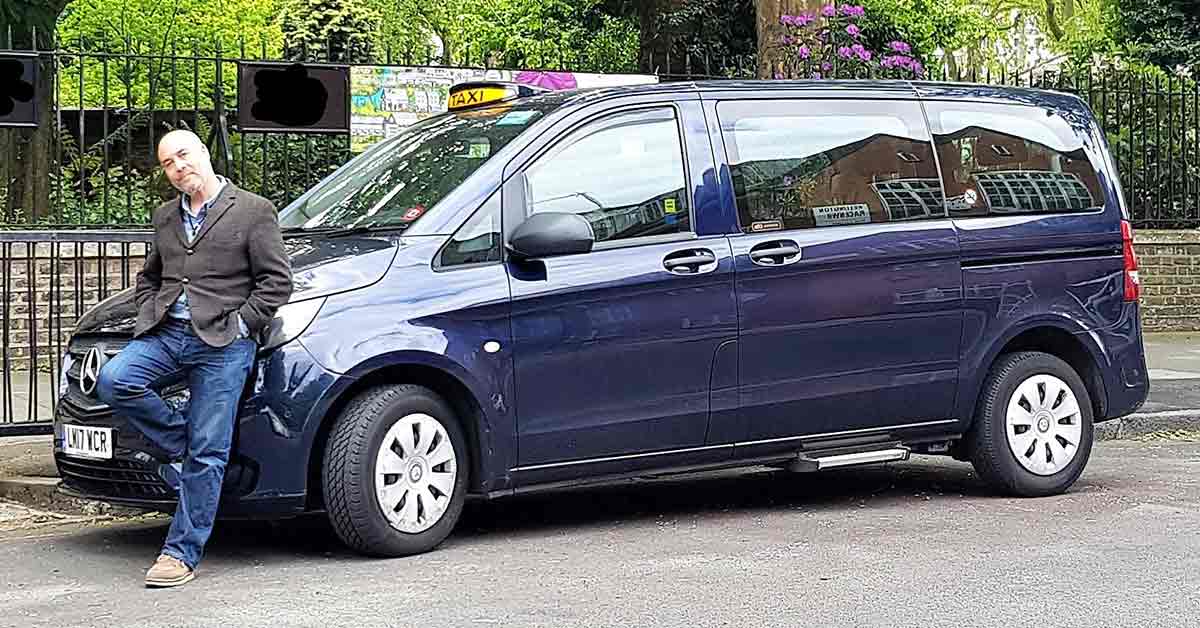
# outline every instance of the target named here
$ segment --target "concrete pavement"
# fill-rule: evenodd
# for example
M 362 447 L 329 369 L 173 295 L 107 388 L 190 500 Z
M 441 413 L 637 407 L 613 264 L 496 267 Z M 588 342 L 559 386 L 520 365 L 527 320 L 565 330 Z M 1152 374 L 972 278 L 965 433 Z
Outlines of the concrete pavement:
M 175 591 L 143 590 L 141 580 L 165 533 L 165 522 L 60 527 L 0 537 L 0 626 L 62 628 L 79 626 L 186 627 L 503 626 L 570 628 L 584 626 L 896 626 L 1001 628 L 1192 627 L 1200 615 L 1200 442 L 1102 442 L 1074 490 L 1062 496 L 1034 500 L 990 496 L 966 464 L 926 457 L 892 465 L 801 475 L 772 471 L 731 472 L 471 505 L 458 531 L 437 552 L 392 560 L 364 559 L 344 550 L 321 523 L 220 523 L 195 582 Z

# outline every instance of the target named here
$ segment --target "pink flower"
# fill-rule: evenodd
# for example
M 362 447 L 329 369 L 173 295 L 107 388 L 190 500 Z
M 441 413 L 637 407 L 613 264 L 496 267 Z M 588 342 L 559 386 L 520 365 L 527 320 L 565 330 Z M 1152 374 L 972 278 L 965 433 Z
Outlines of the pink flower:
M 904 42 L 900 41 L 893 41 L 888 44 L 889 48 L 893 51 L 902 54 L 908 54 L 912 51 L 910 45 Z
M 827 62 L 823 62 L 821 66 L 821 70 L 824 72 L 828 72 L 832 71 L 833 67 L 831 63 Z
M 798 54 L 801 59 L 808 59 L 811 55 L 811 51 L 807 45 L 801 45 L 797 51 Z
M 828 17 L 834 17 L 837 11 L 833 4 L 829 4 L 824 6 L 821 11 L 823 16 Z
M 854 55 L 850 47 L 843 46 L 839 48 L 837 52 L 839 56 L 845 59 L 849 59 Z
M 846 27 L 846 33 L 855 38 L 859 37 L 861 33 L 861 29 L 855 24 L 851 24 Z
M 856 44 L 850 47 L 855 54 L 859 58 L 864 61 L 870 61 L 872 57 L 872 53 L 870 51 L 866 50 L 864 46 L 860 44 Z
M 786 26 L 801 27 L 806 26 L 814 20 L 814 16 L 804 13 L 806 14 L 792 15 L 782 15 L 780 18 L 780 23 Z
M 865 15 L 865 10 L 863 6 L 847 5 L 842 5 L 840 9 L 842 15 L 850 17 L 861 17 Z
M 797 39 L 789 35 L 782 37 L 781 42 L 785 45 L 793 45 Z

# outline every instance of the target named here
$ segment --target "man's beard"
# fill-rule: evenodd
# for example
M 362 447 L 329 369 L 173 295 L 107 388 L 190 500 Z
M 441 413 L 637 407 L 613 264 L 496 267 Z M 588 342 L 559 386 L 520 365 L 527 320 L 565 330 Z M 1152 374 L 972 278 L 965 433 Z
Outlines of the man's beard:
M 191 196 L 203 190 L 204 186 L 204 179 L 197 174 L 193 173 L 194 176 L 190 177 L 185 177 L 177 187 L 178 190 L 190 196 Z

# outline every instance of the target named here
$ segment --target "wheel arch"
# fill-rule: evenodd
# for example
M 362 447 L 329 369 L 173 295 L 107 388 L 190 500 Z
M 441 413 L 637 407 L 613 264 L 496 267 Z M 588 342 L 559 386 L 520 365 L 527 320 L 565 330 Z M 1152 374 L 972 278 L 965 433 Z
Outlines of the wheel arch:
M 1102 367 L 1107 361 L 1100 345 L 1083 329 L 1067 319 L 1053 318 L 1038 318 L 1014 327 L 1005 335 L 996 340 L 982 359 L 971 383 L 969 406 L 962 408 L 968 418 L 968 425 L 973 424 L 983 384 L 988 374 L 1005 354 L 1023 351 L 1035 351 L 1052 355 L 1066 362 L 1082 379 L 1089 395 L 1094 417 L 1099 420 L 1106 416 L 1107 400 L 1107 390 Z
M 483 452 L 490 450 L 489 444 L 490 434 L 484 429 L 488 422 L 483 408 L 464 374 L 456 373 L 453 366 L 425 358 L 408 355 L 400 355 L 387 358 L 378 358 L 353 369 L 346 375 L 346 384 L 331 394 L 319 416 L 319 420 L 313 432 L 306 467 L 306 499 L 308 510 L 323 509 L 322 473 L 324 456 L 331 432 L 338 418 L 347 405 L 364 391 L 377 386 L 396 384 L 414 384 L 428 388 L 443 398 L 454 410 L 466 437 L 470 458 L 468 492 L 479 492 L 483 484 Z

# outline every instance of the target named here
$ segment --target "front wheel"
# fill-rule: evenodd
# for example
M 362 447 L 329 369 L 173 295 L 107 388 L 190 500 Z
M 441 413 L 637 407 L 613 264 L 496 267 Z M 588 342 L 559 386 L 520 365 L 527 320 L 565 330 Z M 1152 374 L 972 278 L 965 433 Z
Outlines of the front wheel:
M 970 458 L 978 474 L 992 486 L 1008 494 L 1020 496 L 1046 496 L 1063 492 L 1077 480 L 1086 465 L 1093 444 L 1093 419 L 1092 404 L 1087 390 L 1078 374 L 1066 363 L 1052 355 L 1036 352 L 1022 352 L 1003 356 L 992 369 L 984 385 L 976 419 L 968 438 Z
M 323 479 L 326 507 L 332 525 L 341 540 L 356 551 L 376 556 L 401 556 L 427 552 L 440 544 L 454 528 L 464 506 L 469 466 L 467 443 L 456 416 L 445 400 L 431 390 L 413 384 L 375 387 L 361 394 L 346 407 L 333 428 L 324 458 Z

